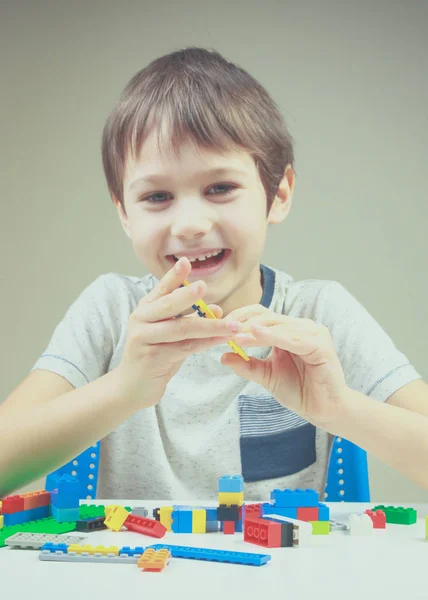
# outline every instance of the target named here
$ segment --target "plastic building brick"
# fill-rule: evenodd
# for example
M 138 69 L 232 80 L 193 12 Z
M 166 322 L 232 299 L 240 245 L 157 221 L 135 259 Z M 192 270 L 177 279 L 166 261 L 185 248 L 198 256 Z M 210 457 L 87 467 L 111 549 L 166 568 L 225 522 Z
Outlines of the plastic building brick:
M 104 522 L 106 517 L 102 516 L 98 517 L 86 519 L 79 519 L 76 523 L 76 531 L 88 532 L 106 529 L 107 527 Z
M 329 521 L 330 519 L 330 508 L 326 505 L 323 503 L 319 503 L 318 506 L 318 520 L 321 521 Z
M 262 517 L 261 513 L 262 503 L 257 503 L 253 504 L 244 504 L 245 516 L 251 517 L 249 516 Z
M 144 507 L 133 507 L 131 513 L 132 514 L 136 516 L 147 517 L 148 517 L 148 509 Z
M 77 522 L 80 518 L 80 512 L 79 508 L 59 508 L 51 504 L 52 516 L 53 518 L 60 523 L 65 522 L 70 522 L 75 521 Z
M 51 501 L 50 497 L 50 493 L 44 490 L 37 490 L 39 491 L 29 492 L 22 495 L 24 499 L 24 510 L 28 510 L 38 508 L 45 506 L 49 506 Z
M 216 316 L 202 299 L 200 299 L 191 306 L 197 313 L 200 317 L 207 318 L 216 319 Z M 241 347 L 231 340 L 226 343 L 231 347 L 233 351 L 246 361 L 250 361 L 248 357 Z M 189 285 L 189 284 L 185 279 L 181 287 Z
M 371 518 L 366 514 L 359 515 L 357 514 L 350 514 L 349 519 L 350 531 L 351 535 L 358 535 L 362 536 L 371 535 L 373 532 L 373 523 Z
M 171 558 L 171 554 L 169 550 L 165 549 L 155 550 L 152 548 L 147 548 L 144 552 L 140 558 L 138 559 L 137 566 L 144 571 L 159 572 L 163 570 L 168 564 Z
M 5 515 L 24 511 L 24 499 L 22 495 L 14 495 L 3 498 L 2 505 L 2 514 Z
M 153 518 L 158 521 L 160 521 L 160 507 L 157 507 L 153 509 L 152 514 Z M 140 516 L 139 514 L 138 516 Z
M 330 525 L 330 531 L 335 531 L 346 530 L 348 529 L 348 525 L 345 523 L 330 519 L 329 523 Z
M 279 515 L 271 514 L 273 515 L 266 515 L 263 519 L 269 520 L 273 519 L 278 522 L 282 522 L 291 523 L 293 526 L 293 546 L 298 547 L 307 547 L 311 545 L 312 541 L 312 526 L 310 523 L 286 517 Z
M 50 509 L 49 505 L 40 507 L 27 510 L 20 511 L 4 514 L 4 526 L 12 526 L 49 517 Z
M 79 508 L 79 500 L 81 487 L 78 479 L 70 475 L 61 475 L 56 482 L 56 488 L 50 491 L 51 500 L 51 504 L 57 508 L 60 509 Z
M 220 505 L 217 509 L 217 521 L 234 521 L 236 522 L 240 520 L 239 507 L 235 505 L 236 506 L 230 506 Z
M 255 566 L 261 566 L 266 563 L 271 559 L 271 555 L 220 550 L 172 545 L 167 545 L 158 544 L 150 547 L 157 550 L 165 548 L 169 550 L 173 558 L 180 558 L 220 562 L 226 562 L 236 564 L 241 564 Z
M 79 517 L 81 520 L 108 516 L 105 511 L 106 507 L 102 505 L 91 505 L 83 504 L 79 506 L 80 510 Z
M 167 531 L 172 531 L 172 524 L 173 520 L 172 516 L 173 508 L 172 506 L 165 506 L 167 507 L 163 507 L 159 508 L 159 519 L 160 523 L 166 527 Z M 147 517 L 147 515 L 136 515 L 137 516 Z M 135 515 L 136 513 L 133 511 L 131 514 Z
M 42 548 L 38 559 L 46 561 L 71 562 L 80 562 L 122 564 L 137 564 L 138 560 L 144 551 L 144 547 L 136 547 L 134 551 L 128 547 L 121 548 L 117 554 L 115 550 L 110 553 L 106 552 L 107 548 L 100 546 L 94 549 L 88 548 L 92 551 L 84 551 L 82 546 L 76 548 L 76 551 L 71 550 L 71 545 L 68 549 L 66 545 L 54 546 L 45 545 L 47 546 Z
M 309 489 L 303 490 L 298 488 L 294 490 L 290 489 L 279 490 L 281 489 L 275 489 L 272 491 L 270 496 L 273 504 L 277 507 L 285 508 L 290 507 L 317 507 L 319 502 L 318 494 L 315 490 Z
M 373 523 L 373 528 L 376 529 L 385 529 L 386 527 L 386 516 L 384 512 L 380 510 L 373 511 L 369 510 L 366 510 L 365 513 L 366 514 L 370 517 Z
M 59 523 L 52 518 L 46 518 L 10 527 L 4 527 L 0 532 L 0 547 L 5 546 L 5 540 L 12 535 L 19 532 L 58 534 L 65 533 L 76 530 L 76 522 L 68 523 Z
M 137 558 L 141 556 L 144 552 L 144 548 L 142 546 L 138 546 L 134 548 L 132 548 L 128 546 L 123 546 L 119 551 L 119 555 L 136 556 Z
M 202 508 L 200 509 L 194 508 L 192 512 L 192 533 L 196 534 L 197 533 L 206 533 L 206 526 L 207 522 L 206 515 L 206 510 Z M 161 521 L 162 524 L 162 518 Z
M 130 514 L 124 507 L 118 505 L 114 505 L 109 511 L 104 522 L 106 526 L 110 529 L 115 532 L 120 531 Z
M 188 506 L 184 506 L 174 505 L 173 508 L 174 509 L 171 514 L 172 521 L 171 528 L 174 533 L 192 533 L 193 520 L 192 513 L 192 507 Z
M 271 521 L 254 517 L 244 519 L 244 541 L 265 547 L 272 548 L 281 547 L 281 524 L 278 522 Z
M 67 551 L 71 553 L 72 552 L 78 554 L 88 553 L 89 554 L 117 555 L 119 554 L 119 547 L 115 546 L 111 546 L 107 547 L 99 545 L 100 546 L 85 545 L 73 544 L 68 547 Z M 46 549 L 51 544 L 47 544 L 41 548 Z
M 231 476 L 229 475 L 225 475 L 220 477 L 218 481 L 218 492 L 237 493 L 244 491 L 244 481 L 242 475 L 235 475 Z
M 282 518 L 277 519 L 274 517 L 269 519 L 269 521 L 280 524 L 281 528 L 281 538 L 280 547 L 292 547 L 298 544 L 298 528 L 292 523 L 287 521 Z
M 313 521 L 318 521 L 319 519 L 319 511 L 318 507 L 298 507 L 297 510 L 297 520 L 306 521 L 308 522 Z
M 224 505 L 228 506 L 235 505 L 241 506 L 244 502 L 244 492 L 218 492 L 218 501 L 219 505 Z
M 7 538 L 6 545 L 13 548 L 32 549 L 36 550 L 41 548 L 46 544 L 50 542 L 54 544 L 64 544 L 68 545 L 72 544 L 76 544 L 82 541 L 83 536 L 69 535 L 41 534 L 37 533 L 17 533 Z
M 205 509 L 206 513 L 206 518 L 207 522 L 212 521 L 217 521 L 217 507 L 202 507 Z
M 165 535 L 166 531 L 166 527 L 159 522 L 155 520 L 136 516 L 129 514 L 125 522 L 124 521 L 124 526 L 129 530 L 153 537 L 161 538 Z
M 4 516 L 2 515 L 0 515 L 0 529 L 2 529 L 4 525 Z
M 330 525 L 329 521 L 311 521 L 313 522 L 309 522 L 312 526 L 312 534 L 315 535 L 326 535 L 330 533 Z
M 224 534 L 230 534 L 228 535 L 235 534 L 235 522 L 231 521 L 224 521 L 222 524 L 222 530 Z
M 408 508 L 389 506 L 378 505 L 371 510 L 375 511 L 380 510 L 384 512 L 386 517 L 386 523 L 397 524 L 410 525 L 416 523 L 417 519 L 417 511 L 413 508 Z
M 206 524 L 206 533 L 211 533 L 218 532 L 218 522 L 217 520 L 215 521 L 207 521 Z
M 261 507 L 261 516 L 264 517 L 265 515 L 274 514 L 283 516 L 288 518 L 297 519 L 297 507 L 278 507 L 273 505 L 269 503 L 263 503 Z

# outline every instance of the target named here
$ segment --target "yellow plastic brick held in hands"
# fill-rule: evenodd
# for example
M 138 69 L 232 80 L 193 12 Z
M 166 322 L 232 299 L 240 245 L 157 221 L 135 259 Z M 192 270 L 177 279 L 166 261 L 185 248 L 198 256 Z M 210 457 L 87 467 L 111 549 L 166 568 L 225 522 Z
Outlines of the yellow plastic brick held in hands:
M 215 315 L 202 299 L 196 302 L 192 307 L 197 312 L 200 317 L 207 318 L 216 319 Z M 240 346 L 239 346 L 231 340 L 227 342 L 234 352 L 240 356 L 246 361 L 249 361 L 249 358 Z M 182 284 L 187 287 L 190 283 L 185 280 Z

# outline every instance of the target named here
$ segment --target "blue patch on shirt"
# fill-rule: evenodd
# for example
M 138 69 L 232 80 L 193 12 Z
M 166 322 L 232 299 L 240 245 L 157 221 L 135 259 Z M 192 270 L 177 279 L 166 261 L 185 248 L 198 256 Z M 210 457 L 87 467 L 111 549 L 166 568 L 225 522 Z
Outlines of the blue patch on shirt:
M 253 482 L 277 478 L 292 475 L 308 467 L 316 462 L 316 427 L 306 421 L 301 417 L 279 404 L 273 396 L 264 396 L 258 397 L 241 395 L 238 399 L 240 423 L 240 443 L 242 474 L 246 482 Z

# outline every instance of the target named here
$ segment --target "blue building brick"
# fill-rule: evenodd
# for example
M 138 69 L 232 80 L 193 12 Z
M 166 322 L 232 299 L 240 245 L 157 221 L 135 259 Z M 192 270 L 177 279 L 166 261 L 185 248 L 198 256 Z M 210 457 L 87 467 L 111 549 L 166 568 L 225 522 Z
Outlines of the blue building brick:
M 69 475 L 64 475 L 56 480 L 57 488 L 51 490 L 51 504 L 59 509 L 66 509 L 77 508 L 79 507 L 80 489 L 80 484 L 77 478 Z
M 330 511 L 329 507 L 322 503 L 318 503 L 319 517 L 319 521 L 329 521 L 330 519 Z
M 289 518 L 297 519 L 297 508 L 291 507 L 279 507 L 269 503 L 263 503 L 261 509 L 261 516 L 271 514 L 275 514 Z
M 52 517 L 59 523 L 66 522 L 71 522 L 76 521 L 76 522 L 80 520 L 80 512 L 79 508 L 63 508 L 61 509 L 54 506 L 51 506 L 52 513 Z
M 12 526 L 42 519 L 50 516 L 50 509 L 49 505 L 40 507 L 3 515 L 4 517 L 4 527 L 8 526 Z
M 218 492 L 227 492 L 238 493 L 244 491 L 244 481 L 242 475 L 234 475 L 232 476 L 227 475 L 221 476 L 218 481 Z
M 171 529 L 175 533 L 192 533 L 193 525 L 192 507 L 188 506 L 183 506 L 173 505 L 173 510 L 171 515 L 172 519 Z
M 318 494 L 315 490 L 309 489 L 304 490 L 300 489 L 283 489 L 285 490 L 274 489 L 271 493 L 270 497 L 273 504 L 277 507 L 285 508 L 290 507 L 296 508 L 301 507 L 314 507 L 318 506 L 319 500 Z
M 125 546 L 119 549 L 119 555 L 128 555 L 126 556 L 142 555 L 145 549 L 144 547 L 138 547 L 132 548 L 128 546 Z
M 169 550 L 173 558 L 185 558 L 189 559 L 231 563 L 258 566 L 265 564 L 271 559 L 271 555 L 250 553 L 222 550 L 203 548 L 188 547 L 182 546 L 157 544 L 148 547 L 156 550 L 165 549 Z

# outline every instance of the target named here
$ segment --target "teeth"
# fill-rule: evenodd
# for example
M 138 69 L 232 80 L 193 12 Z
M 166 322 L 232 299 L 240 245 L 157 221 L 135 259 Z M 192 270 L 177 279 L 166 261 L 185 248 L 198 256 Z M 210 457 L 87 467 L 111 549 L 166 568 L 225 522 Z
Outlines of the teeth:
M 216 256 L 222 252 L 222 250 L 219 250 L 219 251 L 198 256 L 199 257 L 188 257 L 188 260 L 191 262 L 195 262 L 196 260 L 203 261 L 210 257 L 215 256 Z M 175 255 L 174 256 L 177 260 L 181 257 L 179 257 Z

